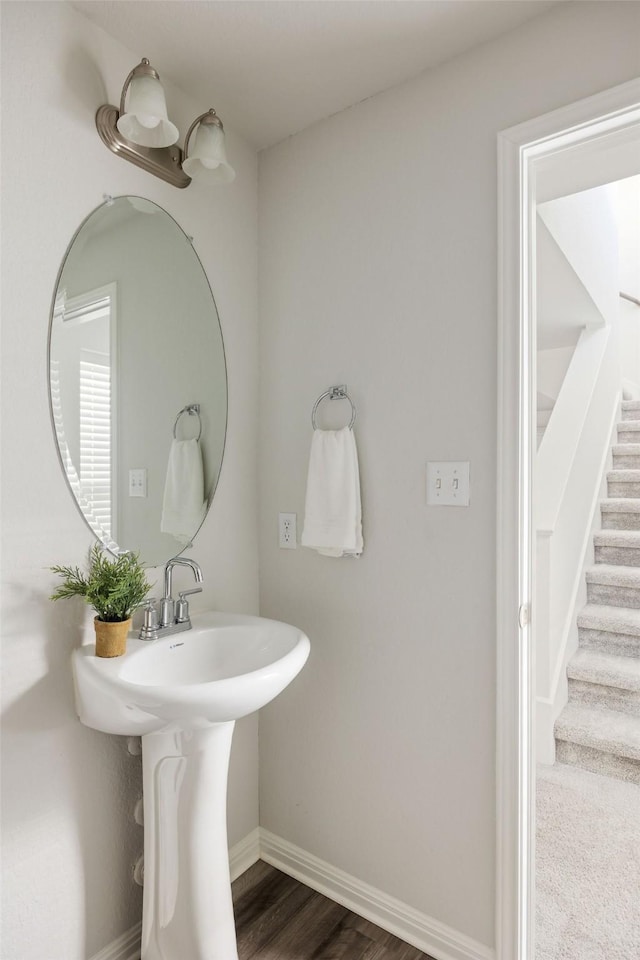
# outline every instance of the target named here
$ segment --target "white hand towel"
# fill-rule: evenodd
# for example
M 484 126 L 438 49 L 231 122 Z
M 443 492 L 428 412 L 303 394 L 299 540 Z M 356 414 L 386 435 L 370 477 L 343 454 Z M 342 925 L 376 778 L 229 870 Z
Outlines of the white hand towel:
M 206 505 L 204 501 L 204 479 L 202 457 L 198 439 L 180 440 L 173 439 L 170 449 L 164 493 L 161 523 L 161 532 L 170 534 L 183 543 L 189 543 L 197 531 L 203 519 Z
M 360 484 L 357 452 L 354 433 L 348 426 L 340 430 L 315 430 L 313 434 L 309 465 L 306 496 L 304 527 L 301 540 L 302 545 L 309 547 L 326 556 L 339 557 L 348 555 L 359 556 L 363 549 Z

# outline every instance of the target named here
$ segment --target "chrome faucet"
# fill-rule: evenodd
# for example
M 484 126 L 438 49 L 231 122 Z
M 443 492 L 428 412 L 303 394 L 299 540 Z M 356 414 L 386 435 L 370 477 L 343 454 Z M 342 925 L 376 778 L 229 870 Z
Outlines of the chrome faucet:
M 174 565 L 183 565 L 192 569 L 196 583 L 203 583 L 203 577 L 201 569 L 197 563 L 189 558 L 176 557 L 169 560 L 165 566 L 164 581 L 164 595 L 160 602 L 160 615 L 158 623 L 158 613 L 155 607 L 155 599 L 147 599 L 144 611 L 144 622 L 140 634 L 140 640 L 154 640 L 164 636 L 190 629 L 191 625 L 189 610 L 189 604 L 186 597 L 203 591 L 201 586 L 188 590 L 179 592 L 179 598 L 177 602 L 172 598 L 172 577 Z
M 182 565 L 190 567 L 193 571 L 195 580 L 199 583 L 203 582 L 202 570 L 196 562 L 188 558 L 175 557 L 169 560 L 165 566 L 164 581 L 164 595 L 161 600 L 160 611 L 160 627 L 163 628 L 167 627 L 174 623 L 175 619 L 174 613 L 175 603 L 172 597 L 172 576 L 174 565 Z M 188 602 L 183 600 L 185 596 L 192 593 L 201 592 L 201 588 L 197 588 L 191 591 L 185 591 L 180 594 L 181 599 L 186 603 Z M 186 619 L 188 619 L 188 605 L 187 608 L 187 614 Z M 184 617 L 183 619 L 178 622 L 184 622 Z

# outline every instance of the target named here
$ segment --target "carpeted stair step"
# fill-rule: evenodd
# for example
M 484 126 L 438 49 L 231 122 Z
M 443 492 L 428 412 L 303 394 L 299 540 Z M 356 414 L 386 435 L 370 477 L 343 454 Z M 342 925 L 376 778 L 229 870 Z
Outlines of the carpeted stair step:
M 580 766 L 593 772 L 640 783 L 640 719 L 614 711 L 602 709 L 595 710 L 581 705 L 569 704 L 560 715 L 555 725 L 556 757 L 559 762 Z
M 640 470 L 640 443 L 623 443 L 614 445 L 612 449 L 613 457 L 613 467 L 615 470 L 624 469 L 633 469 Z
M 605 564 L 600 563 L 586 571 L 587 593 L 588 602 L 601 605 L 635 608 L 640 608 L 640 568 Z
M 640 530 L 640 499 L 636 500 L 632 498 L 614 498 L 603 500 L 600 505 L 602 524 L 603 529 L 623 529 Z
M 640 610 L 614 606 L 590 604 L 586 605 L 578 615 L 577 619 L 580 648 L 597 651 L 617 656 L 640 657 Z
M 595 559 L 596 563 L 627 566 L 640 566 L 640 530 L 602 530 L 594 534 Z
M 622 421 L 636 420 L 640 420 L 640 400 L 626 400 L 621 403 L 622 417 Z
M 617 424 L 617 429 L 618 443 L 636 443 L 640 442 L 640 419 L 626 420 L 624 419 Z
M 567 673 L 569 680 L 569 702 L 598 709 L 608 709 L 640 718 L 640 660 L 628 657 L 622 657 L 586 649 L 579 649 L 568 664 Z
M 640 498 L 640 470 L 632 469 L 615 469 L 607 472 L 608 496 L 611 498 Z

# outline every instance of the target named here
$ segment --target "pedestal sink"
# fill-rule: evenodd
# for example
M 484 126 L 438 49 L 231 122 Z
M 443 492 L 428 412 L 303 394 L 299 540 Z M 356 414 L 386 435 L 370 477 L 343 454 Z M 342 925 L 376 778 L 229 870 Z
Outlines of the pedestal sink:
M 142 736 L 144 803 L 144 872 L 142 960 L 237 960 L 237 954 L 228 860 L 226 821 L 226 796 L 229 755 L 235 721 L 267 704 L 292 681 L 305 664 L 309 651 L 309 638 L 291 625 L 256 617 L 210 613 L 198 616 L 192 630 L 146 643 L 129 636 L 127 655 L 110 660 L 95 657 L 92 643 L 74 650 L 73 665 L 79 718 L 87 726 L 107 733 Z

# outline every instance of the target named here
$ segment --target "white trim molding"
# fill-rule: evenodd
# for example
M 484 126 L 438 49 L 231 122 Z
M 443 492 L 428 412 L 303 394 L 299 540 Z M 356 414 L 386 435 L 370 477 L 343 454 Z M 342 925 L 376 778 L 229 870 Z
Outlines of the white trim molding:
M 230 872 L 231 881 L 234 881 L 260 859 L 260 830 L 257 826 L 253 831 L 231 848 L 229 852 Z
M 354 877 L 266 830 L 260 829 L 260 858 L 329 898 L 430 955 L 437 960 L 496 960 L 493 950 Z
M 141 940 L 142 924 L 139 922 L 123 934 L 92 957 L 90 960 L 140 960 Z
M 496 936 L 497 960 L 533 960 L 534 895 L 535 753 L 533 724 L 535 695 L 534 658 L 530 623 L 533 581 L 532 502 L 533 457 L 535 448 L 535 247 L 535 191 L 537 166 L 569 148 L 587 149 L 611 134 L 640 131 L 640 79 L 631 81 L 498 134 L 498 379 L 497 559 L 497 829 Z

